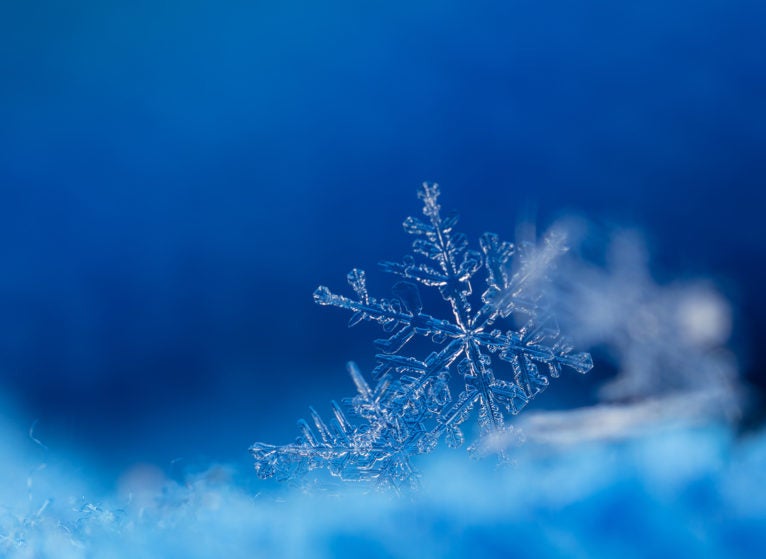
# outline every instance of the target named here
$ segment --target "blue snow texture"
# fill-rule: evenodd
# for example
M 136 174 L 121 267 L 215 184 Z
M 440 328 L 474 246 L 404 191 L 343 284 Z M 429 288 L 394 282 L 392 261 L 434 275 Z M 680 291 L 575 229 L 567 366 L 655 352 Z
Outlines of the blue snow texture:
M 628 223 L 647 232 L 658 281 L 704 275 L 724 286 L 726 298 L 738 301 L 733 334 L 742 371 L 757 387 L 766 385 L 766 269 L 764 265 L 766 106 L 763 102 L 766 12 L 764 0 L 592 0 L 380 1 L 233 0 L 224 7 L 212 0 L 58 1 L 0 1 L 0 385 L 51 447 L 72 445 L 96 457 L 111 476 L 138 461 L 165 466 L 174 460 L 251 461 L 246 448 L 255 441 L 290 443 L 309 404 L 331 419 L 331 400 L 355 393 L 344 364 L 354 360 L 372 387 L 375 361 L 370 341 L 381 333 L 370 321 L 347 330 L 348 313 L 311 304 L 318 283 L 350 297 L 342 276 L 354 266 L 366 270 L 370 294 L 390 298 L 390 278 L 376 262 L 406 255 L 411 237 L 396 230 L 402 218 L 419 212 L 413 194 L 423 180 L 441 182 L 447 210 L 461 210 L 460 230 L 475 244 L 485 230 L 513 243 L 520 218 L 544 228 L 570 210 L 601 223 Z M 563 374 L 529 407 L 587 404 L 606 368 L 597 365 L 589 375 Z M 442 300 L 433 301 L 423 288 L 423 303 L 435 315 Z M 567 337 L 580 332 L 561 323 Z
M 301 434 L 296 443 L 279 447 L 258 442 L 251 447 L 259 477 L 293 480 L 316 468 L 325 468 L 340 479 L 374 481 L 380 486 L 414 485 L 417 479 L 410 460 L 415 455 L 431 452 L 442 437 L 450 447 L 460 447 L 466 439 L 460 427 L 476 407 L 481 436 L 499 438 L 506 430 L 504 413 L 516 415 L 567 367 L 584 375 L 594 366 L 590 354 L 573 352 L 573 346 L 561 334 L 544 296 L 545 279 L 551 265 L 566 249 L 561 235 L 548 234 L 538 246 L 528 242 L 518 246 L 500 240 L 496 234 L 486 233 L 480 237 L 481 252 L 470 249 L 466 236 L 455 231 L 459 216 L 454 213 L 442 218 L 439 185 L 423 183 L 418 193 L 426 221 L 408 216 L 403 225 L 406 232 L 415 237 L 411 253 L 401 262 L 381 262 L 383 270 L 405 279 L 392 285 L 394 297 L 376 299 L 368 294 L 365 271 L 354 269 L 346 277 L 356 296 L 352 298 L 334 294 L 326 286 L 317 287 L 313 297 L 318 304 L 352 311 L 349 327 L 368 320 L 379 324 L 389 337 L 374 341 L 377 348 L 374 388 L 369 385 L 353 362 L 348 368 L 358 393 L 345 407 L 361 421 L 354 426 L 337 402 L 332 403 L 334 418 L 327 424 L 312 407 L 311 414 L 314 430 L 304 419 L 299 422 Z M 449 321 L 425 313 L 419 286 L 436 289 L 451 310 Z M 423 360 L 401 351 L 418 335 L 430 339 L 435 348 Z M 484 272 L 486 286 L 475 311 L 470 298 L 480 270 Z M 508 365 L 510 380 L 502 380 L 492 367 L 491 354 Z M 452 397 L 450 375 L 459 377 L 458 394 Z M 520 328 L 500 330 L 505 318 L 506 327 L 516 318 Z M 512 272 L 514 254 L 518 263 Z
M 654 429 L 651 434 L 617 443 L 599 442 L 541 449 L 526 445 L 516 453 L 517 464 L 499 469 L 488 461 L 466 461 L 462 453 L 448 450 L 427 456 L 421 489 L 405 498 L 386 491 L 361 492 L 358 484 L 341 483 L 335 490 L 309 493 L 296 489 L 254 493 L 238 483 L 236 474 L 222 465 L 180 480 L 168 480 L 152 469 L 136 469 L 124 478 L 118 493 L 100 493 L 89 484 L 94 475 L 81 460 L 76 467 L 38 460 L 45 452 L 4 420 L 0 426 L 0 476 L 0 556 L 10 559 L 159 558 L 293 558 L 550 557 L 600 558 L 627 557 L 762 557 L 766 549 L 766 498 L 766 434 L 735 440 L 727 428 L 719 426 Z

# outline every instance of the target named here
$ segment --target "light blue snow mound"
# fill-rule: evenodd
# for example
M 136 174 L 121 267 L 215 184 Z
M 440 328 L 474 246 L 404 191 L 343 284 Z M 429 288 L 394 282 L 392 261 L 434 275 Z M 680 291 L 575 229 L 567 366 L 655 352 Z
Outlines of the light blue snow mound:
M 447 450 L 425 457 L 422 490 L 395 495 L 342 484 L 332 490 L 307 493 L 297 489 L 255 494 L 236 484 L 227 468 L 217 467 L 179 483 L 163 479 L 158 471 L 139 466 L 125 476 L 119 490 L 103 495 L 91 488 L 101 482 L 99 472 L 44 466 L 33 457 L 45 453 L 23 436 L 12 437 L 1 425 L 0 556 L 11 558 L 188 558 L 473 557 L 644 557 L 648 556 L 711 557 L 763 556 L 766 549 L 766 435 L 762 432 L 736 441 L 725 427 L 665 428 L 618 442 L 599 440 L 566 446 L 529 444 L 514 450 L 513 464 L 499 468 L 491 461 L 470 461 L 460 452 Z

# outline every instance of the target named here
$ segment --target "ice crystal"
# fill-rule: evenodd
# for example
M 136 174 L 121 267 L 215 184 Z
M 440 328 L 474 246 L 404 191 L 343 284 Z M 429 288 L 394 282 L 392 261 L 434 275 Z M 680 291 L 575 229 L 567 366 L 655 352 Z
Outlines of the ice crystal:
M 517 247 L 487 232 L 479 240 L 480 251 L 469 249 L 465 235 L 454 232 L 458 215 L 441 216 L 438 185 L 424 183 L 419 192 L 425 220 L 408 217 L 402 226 L 413 237 L 412 253 L 399 262 L 381 262 L 384 271 L 404 278 L 393 285 L 393 298 L 374 298 L 368 293 L 365 273 L 355 268 L 346 276 L 354 297 L 335 294 L 322 285 L 315 290 L 314 301 L 321 305 L 338 307 L 351 312 L 350 327 L 365 321 L 377 322 L 388 336 L 375 341 L 377 365 L 373 373 L 375 384 L 371 386 L 352 362 L 348 367 L 358 394 L 341 405 L 333 401 L 333 418 L 328 424 L 311 408 L 313 428 L 304 420 L 299 421 L 300 435 L 295 443 L 280 447 L 257 442 L 251 448 L 257 473 L 263 478 L 296 479 L 315 468 L 325 468 L 343 480 L 366 480 L 395 486 L 415 480 L 411 457 L 433 450 L 441 437 L 449 447 L 459 447 L 465 440 L 460 427 L 476 408 L 481 435 L 487 435 L 504 430 L 506 414 L 518 414 L 565 366 L 584 374 L 593 367 L 589 353 L 576 353 L 560 332 L 544 301 L 540 280 L 554 261 L 565 249 L 562 237 L 548 234 L 540 247 L 528 242 Z M 447 320 L 424 312 L 419 286 L 436 289 L 451 311 Z M 415 337 L 428 338 L 437 349 L 422 359 L 404 351 Z M 482 269 L 487 283 L 479 301 L 472 301 L 472 282 Z M 493 356 L 511 366 L 509 378 L 498 378 L 493 369 Z M 492 327 L 504 321 L 508 329 Z
M 708 279 L 676 280 L 671 283 L 660 283 L 653 276 L 648 252 L 640 235 L 636 231 L 618 230 L 609 236 L 604 247 L 594 246 L 604 252 L 604 264 L 595 264 L 583 259 L 571 259 L 559 266 L 553 294 L 562 322 L 568 330 L 576 332 L 578 343 L 590 348 L 598 348 L 616 367 L 619 375 L 600 389 L 601 399 L 608 402 L 636 402 L 657 398 L 682 396 L 692 402 L 691 394 L 707 393 L 705 412 L 712 416 L 723 410 L 725 414 L 736 414 L 738 377 L 734 357 L 726 347 L 732 326 L 732 306 Z M 592 226 L 589 237 L 598 239 L 605 236 Z M 588 308 L 588 314 L 577 311 Z

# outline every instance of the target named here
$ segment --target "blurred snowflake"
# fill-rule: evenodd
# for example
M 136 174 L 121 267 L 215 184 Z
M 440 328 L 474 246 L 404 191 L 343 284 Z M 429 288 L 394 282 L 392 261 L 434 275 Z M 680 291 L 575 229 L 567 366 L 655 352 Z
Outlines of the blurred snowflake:
M 639 231 L 615 227 L 611 232 L 579 218 L 571 218 L 555 226 L 566 234 L 579 256 L 560 260 L 546 292 L 564 329 L 572 333 L 577 345 L 597 352 L 603 363 L 611 363 L 617 374 L 599 388 L 597 404 L 573 410 L 529 413 L 514 426 L 523 433 L 526 441 L 537 444 L 575 446 L 594 441 L 617 441 L 654 434 L 668 428 L 735 423 L 740 420 L 747 400 L 747 390 L 741 383 L 734 353 L 726 346 L 732 330 L 732 305 L 709 279 L 677 279 L 669 283 L 661 283 L 654 277 L 649 252 Z M 493 450 L 503 450 L 517 445 L 517 436 L 501 436 L 485 442 Z
M 433 450 L 441 437 L 453 448 L 465 442 L 460 427 L 476 408 L 481 435 L 487 436 L 506 431 L 504 413 L 518 414 L 565 366 L 586 374 L 593 366 L 588 353 L 577 353 L 561 334 L 543 298 L 546 273 L 565 249 L 563 237 L 555 233 L 547 234 L 539 245 L 525 242 L 518 246 L 500 241 L 496 235 L 486 232 L 479 241 L 481 252 L 469 249 L 465 235 L 454 232 L 457 214 L 441 217 L 438 185 L 423 184 L 419 192 L 425 220 L 408 217 L 403 224 L 406 232 L 414 237 L 411 254 L 401 262 L 381 262 L 382 269 L 405 279 L 393 285 L 393 298 L 372 298 L 367 291 L 365 273 L 355 268 L 346 277 L 356 297 L 337 295 L 322 285 L 314 293 L 315 302 L 352 311 L 350 327 L 364 321 L 377 322 L 389 336 L 376 341 L 378 364 L 373 373 L 376 382 L 372 388 L 354 364 L 347 366 L 359 394 L 340 405 L 333 401 L 333 420 L 328 424 L 312 409 L 313 429 L 304 419 L 299 422 L 301 434 L 296 443 L 278 447 L 258 442 L 251 447 L 257 473 L 261 478 L 298 479 L 311 469 L 324 468 L 341 479 L 375 481 L 384 486 L 412 483 L 416 480 L 410 457 Z M 424 312 L 419 285 L 436 289 L 450 309 L 448 320 Z M 438 348 L 422 360 L 403 351 L 416 336 L 430 340 Z M 483 269 L 487 286 L 473 310 L 471 280 Z M 492 368 L 492 355 L 511 365 L 508 379 L 497 378 Z M 505 319 L 508 329 L 492 328 Z M 355 421 L 348 420 L 344 407 Z
M 676 279 L 668 284 L 655 280 L 648 251 L 640 234 L 632 230 L 617 230 L 606 237 L 603 264 L 595 264 L 583 258 L 570 259 L 557 270 L 556 288 L 552 290 L 559 316 L 566 328 L 576 333 L 577 343 L 597 351 L 618 370 L 617 376 L 601 388 L 599 394 L 601 401 L 627 408 L 629 404 L 663 405 L 663 413 L 652 413 L 655 418 L 666 416 L 679 420 L 722 419 L 736 421 L 741 415 L 745 392 L 741 384 L 735 356 L 727 346 L 732 332 L 734 311 L 731 304 L 710 279 L 700 278 Z M 598 229 L 591 225 L 590 238 L 603 238 Z M 638 412 L 638 423 L 649 426 Z M 589 313 L 577 312 L 586 307 Z
M 736 382 L 736 369 L 725 347 L 732 328 L 732 310 L 729 303 L 710 282 L 700 280 L 659 283 L 652 276 L 649 254 L 639 234 L 626 229 L 609 237 L 603 266 L 591 264 L 584 259 L 571 259 L 559 271 L 557 284 L 564 287 L 557 291 L 559 302 L 557 306 L 566 325 L 576 331 L 578 342 L 590 348 L 603 347 L 619 372 L 617 377 L 601 389 L 601 397 L 607 401 L 631 401 L 669 394 L 714 389 L 730 394 L 732 385 Z M 588 313 L 577 312 L 584 308 L 590 309 Z

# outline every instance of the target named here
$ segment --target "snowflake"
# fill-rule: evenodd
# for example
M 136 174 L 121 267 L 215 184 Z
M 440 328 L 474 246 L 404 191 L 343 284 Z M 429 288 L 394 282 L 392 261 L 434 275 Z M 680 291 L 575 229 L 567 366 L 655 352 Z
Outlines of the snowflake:
M 460 427 L 476 408 L 481 435 L 497 434 L 505 429 L 505 414 L 517 414 L 549 384 L 549 377 L 558 377 L 563 365 L 583 374 L 593 368 L 589 353 L 574 353 L 570 344 L 561 335 L 542 298 L 545 272 L 565 249 L 561 236 L 547 235 L 540 247 L 528 242 L 517 247 L 488 232 L 479 239 L 481 252 L 469 249 L 465 235 L 454 232 L 457 214 L 441 217 L 438 185 L 423 184 L 419 192 L 426 220 L 408 217 L 402 226 L 413 237 L 412 253 L 401 262 L 381 262 L 382 270 L 404 278 L 393 286 L 394 298 L 372 298 L 367 291 L 365 272 L 354 268 L 346 277 L 356 297 L 338 296 L 322 285 L 314 291 L 315 303 L 338 307 L 352 312 L 350 327 L 367 320 L 378 323 L 389 336 L 374 342 L 379 350 L 372 388 L 353 362 L 347 366 L 359 394 L 340 405 L 333 401 L 333 419 L 328 425 L 312 407 L 313 429 L 304 419 L 299 422 L 301 434 L 295 443 L 279 447 L 258 442 L 251 447 L 256 471 L 261 478 L 298 479 L 311 470 L 323 468 L 344 480 L 365 480 L 396 486 L 416 480 L 411 457 L 432 451 L 442 436 L 449 447 L 459 447 L 465 440 Z M 418 285 L 436 289 L 451 311 L 447 320 L 424 312 Z M 417 337 L 427 338 L 438 348 L 422 360 L 402 351 Z M 474 312 L 472 303 L 472 280 L 483 269 L 487 286 Z M 492 368 L 492 355 L 510 365 L 511 378 L 499 379 Z M 492 328 L 500 319 L 522 325 L 516 329 Z M 356 422 L 348 420 L 344 407 Z
M 604 252 L 604 264 L 597 265 L 581 259 L 571 260 L 561 267 L 552 293 L 567 328 L 576 331 L 580 343 L 603 350 L 604 357 L 612 361 L 619 374 L 600 389 L 602 400 L 614 402 L 633 402 L 661 397 L 706 392 L 733 414 L 737 379 L 736 366 L 726 344 L 730 334 L 732 309 L 729 302 L 709 281 L 697 280 L 674 281 L 668 284 L 658 283 L 653 276 L 648 252 L 641 236 L 636 231 L 618 230 L 609 236 L 605 247 L 595 246 Z M 606 237 L 602 231 L 596 230 L 590 237 L 600 239 Z M 708 406 L 707 412 L 711 413 L 716 406 Z M 577 311 L 588 308 L 588 314 Z

